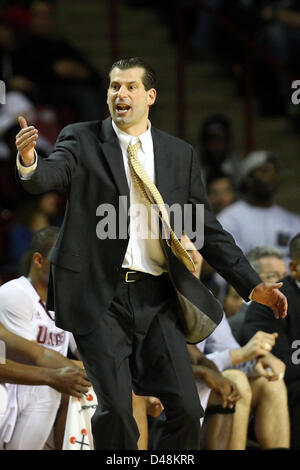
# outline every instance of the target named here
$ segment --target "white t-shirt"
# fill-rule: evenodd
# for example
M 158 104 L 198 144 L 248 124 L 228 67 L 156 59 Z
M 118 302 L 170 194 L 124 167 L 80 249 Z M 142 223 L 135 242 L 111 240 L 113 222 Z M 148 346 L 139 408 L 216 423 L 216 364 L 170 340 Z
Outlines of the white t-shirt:
M 26 277 L 23 276 L 3 284 L 0 288 L 0 322 L 10 331 L 30 341 L 36 341 L 44 346 L 55 350 L 66 357 L 68 349 L 71 334 L 57 327 L 54 321 L 54 312 L 48 312 L 35 289 Z
M 261 246 L 268 246 L 277 248 L 282 251 L 285 258 L 288 259 L 288 245 L 291 238 L 300 232 L 300 216 L 285 209 L 277 205 L 266 208 L 255 207 L 244 201 L 237 201 L 219 213 L 217 218 L 227 232 L 228 231 L 234 238 L 236 243 L 242 250 L 245 254 L 254 247 Z

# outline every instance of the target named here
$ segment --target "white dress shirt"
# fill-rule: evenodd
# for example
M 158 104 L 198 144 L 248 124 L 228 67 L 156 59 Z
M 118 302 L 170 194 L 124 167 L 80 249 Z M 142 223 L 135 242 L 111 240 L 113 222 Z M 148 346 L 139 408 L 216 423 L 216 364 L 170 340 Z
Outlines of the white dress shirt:
M 142 134 L 138 136 L 132 136 L 120 130 L 112 120 L 112 125 L 117 137 L 122 151 L 124 167 L 128 184 L 130 189 L 130 216 L 129 241 L 122 267 L 128 269 L 145 272 L 154 275 L 159 275 L 166 271 L 165 258 L 159 237 L 152 236 L 159 232 L 156 224 L 150 227 L 151 217 L 149 208 L 139 211 L 137 205 L 142 205 L 145 209 L 145 204 L 139 191 L 132 182 L 131 174 L 127 152 L 128 144 L 134 144 L 140 141 L 141 145 L 137 157 L 147 173 L 151 180 L 155 183 L 155 173 L 153 144 L 151 132 L 151 124 L 148 120 L 148 129 Z M 19 152 L 17 158 L 17 168 L 22 179 L 30 179 L 36 168 L 38 156 L 36 155 L 35 163 L 31 166 L 25 167 L 21 164 Z
M 165 271 L 165 258 L 159 238 L 151 238 L 151 229 L 150 225 L 151 217 L 149 209 L 145 204 L 143 199 L 139 191 L 136 186 L 132 184 L 132 180 L 127 151 L 129 143 L 133 145 L 139 141 L 141 144 L 137 157 L 151 180 L 155 183 L 155 173 L 153 144 L 151 132 L 151 124 L 148 120 L 148 129 L 142 134 L 138 136 L 132 136 L 120 130 L 112 120 L 112 125 L 120 144 L 122 152 L 125 171 L 130 191 L 130 213 L 129 242 L 122 266 L 123 268 L 146 272 L 155 275 L 159 275 Z M 158 233 L 157 226 L 152 226 L 152 234 Z M 138 213 L 138 205 L 142 205 L 145 209 Z

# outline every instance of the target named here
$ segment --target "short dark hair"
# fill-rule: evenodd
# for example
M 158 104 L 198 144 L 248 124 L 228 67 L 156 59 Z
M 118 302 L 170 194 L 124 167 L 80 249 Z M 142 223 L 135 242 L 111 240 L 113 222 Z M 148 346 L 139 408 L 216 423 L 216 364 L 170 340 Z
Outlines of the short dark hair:
M 235 185 L 231 174 L 227 173 L 220 169 L 211 169 L 206 176 L 206 190 L 208 191 L 211 184 L 217 180 L 225 178 L 228 179 L 232 187 L 233 191 L 235 190 Z
M 290 256 L 291 260 L 299 260 L 300 258 L 300 233 L 297 234 L 297 235 L 293 237 L 289 244 L 289 246 Z
M 109 72 L 109 78 L 111 73 L 114 68 L 118 68 L 121 70 L 125 70 L 130 69 L 135 67 L 139 67 L 144 69 L 144 73 L 142 79 L 143 84 L 146 91 L 152 88 L 155 88 L 156 84 L 156 74 L 152 67 L 140 57 L 134 57 L 132 58 L 127 58 L 121 59 L 113 63 Z
M 45 258 L 49 253 L 49 252 L 57 238 L 59 233 L 59 228 L 55 226 L 49 226 L 38 231 L 34 234 L 30 246 L 24 254 L 21 261 L 20 268 L 20 273 L 25 276 L 28 276 L 30 271 L 32 261 L 32 257 L 35 252 L 42 254 Z

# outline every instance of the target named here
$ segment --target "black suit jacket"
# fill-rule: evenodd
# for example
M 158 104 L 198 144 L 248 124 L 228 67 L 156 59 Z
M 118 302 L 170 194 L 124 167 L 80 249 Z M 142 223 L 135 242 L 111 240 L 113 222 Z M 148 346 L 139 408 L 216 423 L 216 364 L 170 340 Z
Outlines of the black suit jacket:
M 57 243 L 51 253 L 52 268 L 49 284 L 47 303 L 48 308 L 55 310 L 57 326 L 78 334 L 86 334 L 96 326 L 98 316 L 107 309 L 113 297 L 119 278 L 120 271 L 127 247 L 128 239 L 112 239 L 98 240 L 96 233 L 96 227 L 100 217 L 96 215 L 97 206 L 104 203 L 110 203 L 116 208 L 117 216 L 127 217 L 124 209 L 119 208 L 119 195 L 127 196 L 129 202 L 129 190 L 126 178 L 121 149 L 116 135 L 112 127 L 111 118 L 101 121 L 97 121 L 73 124 L 66 127 L 61 131 L 54 150 L 48 158 L 44 159 L 39 158 L 37 168 L 30 180 L 21 180 L 24 188 L 34 194 L 55 190 L 67 192 L 67 205 L 64 220 Z M 205 214 L 204 245 L 201 252 L 205 259 L 247 300 L 252 288 L 261 281 L 230 236 L 223 229 L 209 209 L 202 182 L 198 161 L 192 146 L 181 140 L 152 127 L 155 163 L 156 184 L 165 202 L 170 205 L 192 203 L 194 210 L 197 203 L 205 203 Z
M 243 325 L 243 344 L 247 342 L 258 330 L 269 333 L 278 332 L 278 337 L 271 352 L 286 364 L 285 380 L 288 383 L 300 380 L 300 363 L 299 365 L 300 355 L 299 350 L 300 346 L 299 342 L 300 338 L 300 290 L 295 281 L 290 275 L 283 279 L 283 286 L 280 291 L 287 297 L 288 303 L 288 315 L 284 318 L 275 319 L 270 308 L 266 306 L 253 302 L 249 306 L 246 312 L 245 321 Z

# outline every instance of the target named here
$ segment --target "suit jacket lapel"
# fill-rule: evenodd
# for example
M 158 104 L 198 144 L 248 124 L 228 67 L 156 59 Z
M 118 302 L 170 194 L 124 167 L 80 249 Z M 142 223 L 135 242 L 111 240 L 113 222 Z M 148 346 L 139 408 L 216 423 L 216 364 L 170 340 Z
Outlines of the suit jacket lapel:
M 126 177 L 122 153 L 119 143 L 118 139 L 113 129 L 111 122 L 111 118 L 109 117 L 103 121 L 100 136 L 102 143 L 102 149 L 108 164 L 110 168 L 117 187 L 119 191 L 120 195 L 126 195 L 129 202 L 129 189 Z
M 167 203 L 169 190 L 171 187 L 172 182 L 172 178 L 170 174 L 171 169 L 170 160 L 168 156 L 170 152 L 166 147 L 166 142 L 162 140 L 160 135 L 154 127 L 150 130 L 152 131 L 153 145 L 154 150 L 155 172 L 155 177 L 156 185 L 162 196 L 165 202 Z
M 122 152 L 116 135 L 112 127 L 111 120 L 111 116 L 103 121 L 100 136 L 102 143 L 102 149 L 108 164 L 110 168 L 117 187 L 119 191 L 120 195 L 125 195 L 129 197 L 129 190 L 124 167 Z M 168 156 L 170 152 L 166 150 L 166 143 L 153 126 L 151 130 L 152 134 L 155 165 L 155 175 L 156 185 L 165 201 L 166 203 L 168 200 L 168 196 L 172 183 L 172 178 L 170 174 L 172 167 L 170 159 Z

